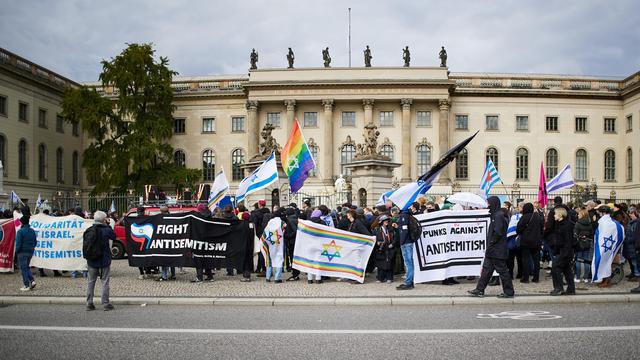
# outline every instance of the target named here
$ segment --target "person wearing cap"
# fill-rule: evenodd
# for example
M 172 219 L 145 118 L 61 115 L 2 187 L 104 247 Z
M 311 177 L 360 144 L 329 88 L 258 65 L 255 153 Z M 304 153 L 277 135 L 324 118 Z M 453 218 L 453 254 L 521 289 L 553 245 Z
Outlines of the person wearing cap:
M 111 244 L 116 238 L 115 233 L 108 224 L 107 215 L 104 211 L 96 211 L 93 218 L 98 237 L 102 242 L 102 258 L 87 260 L 88 272 L 88 282 L 86 304 L 86 311 L 95 310 L 93 299 L 96 280 L 100 276 L 102 283 L 102 290 L 101 301 L 104 311 L 114 310 L 114 308 L 109 299 L 109 294 L 110 288 L 109 286 L 111 258 Z
M 397 240 L 396 229 L 391 224 L 391 219 L 389 215 L 383 214 L 378 219 L 378 226 L 373 230 L 376 237 L 376 244 L 374 249 L 375 255 L 375 265 L 377 268 L 377 282 L 393 283 L 393 267 L 395 260 L 395 256 L 397 245 Z
M 23 286 L 19 291 L 29 291 L 35 288 L 36 284 L 30 269 L 30 262 L 36 246 L 36 232 L 31 228 L 29 223 L 30 219 L 30 215 L 23 215 L 20 219 L 21 227 L 18 231 L 15 238 L 15 251 L 18 261 L 23 281 Z

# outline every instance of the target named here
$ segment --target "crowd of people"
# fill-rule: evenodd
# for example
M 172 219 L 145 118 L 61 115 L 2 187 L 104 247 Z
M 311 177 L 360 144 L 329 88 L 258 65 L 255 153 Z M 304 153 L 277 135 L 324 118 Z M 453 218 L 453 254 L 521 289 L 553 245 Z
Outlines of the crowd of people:
M 503 292 L 499 297 L 514 297 L 514 290 L 512 282 L 517 279 L 522 283 L 539 282 L 541 273 L 551 274 L 553 285 L 550 295 L 575 295 L 576 283 L 590 283 L 592 278 L 592 263 L 596 233 L 610 230 L 609 225 L 620 225 L 624 231 L 624 240 L 620 252 L 615 256 L 614 267 L 628 266 L 628 281 L 640 279 L 638 255 L 640 248 L 639 206 L 588 201 L 582 206 L 564 204 L 561 197 L 554 198 L 552 204 L 545 209 L 538 202 L 502 203 L 494 196 L 488 199 L 491 220 L 487 233 L 487 243 L 483 267 L 475 289 L 468 291 L 473 296 L 483 296 L 486 286 L 502 284 Z M 251 212 L 242 204 L 235 209 L 230 205 L 210 211 L 204 203 L 197 204 L 197 210 L 201 216 L 222 219 L 248 221 L 259 238 L 272 219 L 278 219 L 284 226 L 284 251 L 283 267 L 274 266 L 260 254 L 257 266 L 253 264 L 253 249 L 248 249 L 241 269 L 227 266 L 226 272 L 229 277 L 242 272 L 241 281 L 251 281 L 252 274 L 273 282 L 282 283 L 282 267 L 291 273 L 284 281 L 300 281 L 300 271 L 291 267 L 298 223 L 301 219 L 355 233 L 375 236 L 375 246 L 366 268 L 366 274 L 376 273 L 376 281 L 380 283 L 393 283 L 396 277 L 403 274 L 398 290 L 413 290 L 413 258 L 414 244 L 421 235 L 421 228 L 414 215 L 451 209 L 465 210 L 459 205 L 432 202 L 422 195 L 403 212 L 391 203 L 370 208 L 345 203 L 333 210 L 324 205 L 312 206 L 309 200 L 304 201 L 301 208 L 294 202 L 285 207 L 273 206 L 270 210 L 263 199 L 255 203 Z M 112 228 L 115 222 L 115 215 L 96 210 L 93 218 L 104 242 L 103 257 L 88 262 L 88 270 L 83 275 L 88 278 L 87 309 L 93 310 L 93 289 L 98 276 L 103 282 L 102 303 L 108 311 L 113 308 L 109 301 L 109 269 L 111 262 L 110 241 L 116 240 Z M 24 292 L 37 286 L 28 264 L 36 246 L 35 233 L 29 226 L 30 211 L 28 207 L 15 210 L 22 213 L 21 226 L 16 237 L 16 256 L 23 278 Z M 175 280 L 176 269 L 168 266 L 159 268 L 139 268 L 140 279 L 154 278 L 158 281 Z M 196 276 L 190 282 L 199 283 L 214 280 L 214 269 L 196 266 Z M 307 282 L 321 284 L 326 278 L 309 274 Z M 609 287 L 613 285 L 611 277 L 598 282 L 597 287 Z M 88 216 L 81 208 L 75 208 L 69 214 Z M 443 285 L 459 284 L 455 278 L 442 280 Z M 169 208 L 165 204 L 159 208 L 161 213 L 169 213 Z M 5 211 L 1 216 L 13 218 L 14 214 Z M 145 207 L 139 207 L 137 215 L 144 215 Z M 640 285 L 630 291 L 639 294 Z M 61 276 L 60 272 L 55 271 L 53 276 Z M 495 270 L 500 276 L 492 276 Z M 40 269 L 41 276 L 47 275 Z M 51 216 L 59 215 L 57 210 Z

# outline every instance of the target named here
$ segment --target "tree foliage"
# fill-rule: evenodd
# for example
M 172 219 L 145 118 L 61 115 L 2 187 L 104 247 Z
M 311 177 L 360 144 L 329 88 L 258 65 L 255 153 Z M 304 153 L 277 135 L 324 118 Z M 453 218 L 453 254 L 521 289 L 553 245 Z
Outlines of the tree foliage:
M 99 78 L 104 89 L 112 89 L 110 96 L 102 96 L 95 89 L 84 87 L 66 90 L 62 103 L 63 114 L 69 122 L 78 122 L 91 143 L 85 149 L 82 164 L 88 179 L 95 183 L 94 193 L 121 191 L 131 188 L 141 192 L 145 184 L 174 184 L 178 187 L 190 186 L 200 178 L 200 172 L 196 169 L 187 169 L 173 163 L 173 149 L 168 142 L 173 132 L 173 92 L 171 86 L 173 76 L 177 73 L 168 68 L 169 59 L 162 57 L 156 62 L 152 44 L 130 44 L 120 54 L 108 61 L 102 60 L 103 69 Z

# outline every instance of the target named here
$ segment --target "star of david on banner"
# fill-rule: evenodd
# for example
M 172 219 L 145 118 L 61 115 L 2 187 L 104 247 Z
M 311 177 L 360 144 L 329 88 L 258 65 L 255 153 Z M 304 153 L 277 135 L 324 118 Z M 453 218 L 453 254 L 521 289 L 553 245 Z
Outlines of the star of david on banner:
M 326 256 L 330 262 L 331 260 L 332 262 L 333 258 L 341 258 L 340 251 L 342 248 L 342 246 L 337 246 L 335 240 L 330 241 L 332 242 L 326 244 L 322 244 L 324 250 L 322 251 L 321 256 Z M 332 247 L 334 252 L 330 252 Z

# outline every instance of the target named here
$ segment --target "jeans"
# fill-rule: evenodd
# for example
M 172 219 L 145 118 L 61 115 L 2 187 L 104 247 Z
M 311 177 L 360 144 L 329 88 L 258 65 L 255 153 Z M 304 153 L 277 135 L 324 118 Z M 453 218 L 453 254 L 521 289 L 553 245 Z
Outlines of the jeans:
M 110 267 L 98 268 L 88 267 L 88 277 L 87 300 L 87 305 L 93 304 L 94 292 L 95 285 L 98 275 L 102 276 L 101 277 L 102 283 L 102 288 L 101 303 L 104 305 L 109 304 L 109 281 Z
M 522 280 L 528 281 L 531 274 L 532 276 L 532 281 L 539 281 L 540 263 L 540 251 L 537 249 L 521 248 L 522 260 Z
M 401 251 L 406 273 L 404 283 L 406 285 L 413 285 L 414 275 L 413 255 L 414 249 L 414 243 L 408 243 L 401 246 Z
M 169 270 L 172 278 L 175 278 L 175 267 L 162 266 L 161 277 L 166 280 L 168 279 L 169 275 Z
M 30 287 L 31 282 L 35 280 L 34 279 L 30 269 L 30 262 L 33 255 L 25 254 L 18 254 L 17 256 L 19 265 L 23 280 L 24 287 Z
M 284 268 L 280 267 L 267 267 L 266 270 L 266 279 L 268 280 L 270 279 L 272 274 L 274 275 L 274 280 L 281 280 L 282 269 Z M 274 271 L 275 268 L 275 273 Z
M 589 249 L 584 251 L 579 251 L 576 253 L 575 274 L 575 278 L 578 279 L 591 280 L 590 274 L 591 270 L 591 261 L 592 255 Z

